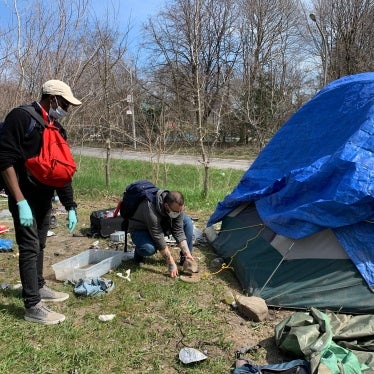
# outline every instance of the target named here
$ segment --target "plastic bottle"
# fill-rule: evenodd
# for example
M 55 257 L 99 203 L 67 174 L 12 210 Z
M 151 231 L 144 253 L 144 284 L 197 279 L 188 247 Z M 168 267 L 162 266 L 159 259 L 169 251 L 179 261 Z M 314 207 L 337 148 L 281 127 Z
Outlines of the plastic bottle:
M 230 305 L 234 308 L 236 308 L 236 301 L 234 296 L 231 290 L 226 290 L 224 294 L 224 298 L 223 299 L 226 304 Z

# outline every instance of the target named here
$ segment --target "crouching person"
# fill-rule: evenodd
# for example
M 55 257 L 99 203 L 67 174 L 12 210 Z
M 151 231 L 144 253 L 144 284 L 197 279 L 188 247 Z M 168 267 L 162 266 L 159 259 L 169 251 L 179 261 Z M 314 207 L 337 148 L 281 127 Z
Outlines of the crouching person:
M 134 259 L 137 264 L 144 263 L 146 257 L 152 256 L 157 251 L 159 251 L 167 263 L 169 275 L 175 278 L 178 274 L 178 267 L 170 251 L 165 239 L 165 235 L 172 235 L 180 249 L 180 257 L 179 264 L 182 266 L 186 259 L 194 261 L 192 254 L 193 246 L 193 223 L 190 217 L 184 213 L 184 198 L 181 192 L 177 191 L 159 190 L 156 195 L 155 204 L 146 199 L 141 202 L 136 211 L 129 221 L 129 231 L 135 247 Z

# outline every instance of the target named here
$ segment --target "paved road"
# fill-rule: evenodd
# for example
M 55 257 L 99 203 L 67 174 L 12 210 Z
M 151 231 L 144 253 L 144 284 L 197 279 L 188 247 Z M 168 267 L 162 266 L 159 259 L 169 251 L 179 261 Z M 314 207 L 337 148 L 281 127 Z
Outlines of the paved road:
M 222 169 L 228 169 L 247 170 L 253 160 L 241 160 L 229 159 L 211 158 L 209 166 Z M 157 155 L 152 155 L 148 153 L 144 152 L 111 149 L 111 157 L 115 159 L 137 160 L 146 161 L 157 161 Z M 170 163 L 180 165 L 186 164 L 191 165 L 201 165 L 201 156 L 175 155 L 167 154 L 162 156 L 161 162 Z M 106 150 L 101 148 L 81 147 L 72 147 L 72 152 L 77 155 L 80 154 L 85 156 L 89 156 L 101 158 L 106 158 Z

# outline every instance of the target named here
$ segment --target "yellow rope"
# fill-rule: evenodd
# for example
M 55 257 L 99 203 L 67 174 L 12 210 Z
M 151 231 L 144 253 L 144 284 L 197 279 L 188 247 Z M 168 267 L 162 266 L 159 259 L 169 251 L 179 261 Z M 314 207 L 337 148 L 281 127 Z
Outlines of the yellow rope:
M 219 232 L 226 232 L 242 230 L 250 228 L 261 227 L 262 227 L 254 237 L 247 239 L 247 240 L 244 247 L 240 249 L 237 250 L 230 258 L 229 264 L 223 263 L 221 266 L 216 272 L 208 272 L 203 274 L 202 278 L 206 278 L 211 276 L 216 275 L 225 270 L 229 269 L 234 270 L 231 264 L 235 256 L 240 252 L 244 251 L 248 246 L 250 242 L 257 239 L 263 231 L 265 229 L 265 225 L 263 224 L 255 224 L 257 225 L 239 227 L 239 228 L 223 230 L 219 230 Z M 374 223 L 374 221 L 366 220 L 363 222 Z M 290 246 L 292 247 L 294 243 Z
M 265 228 L 265 224 L 257 224 L 259 225 L 248 226 L 236 229 L 225 230 L 221 230 L 221 232 L 226 231 L 235 231 L 239 229 L 250 228 L 256 227 L 260 227 L 262 226 L 261 230 L 258 231 L 254 237 L 250 238 L 247 239 L 244 247 L 240 249 L 236 250 L 236 251 L 230 258 L 230 260 L 228 264 L 224 263 L 222 264 L 220 269 L 215 272 L 209 272 L 204 274 L 203 277 L 207 277 L 219 274 L 221 272 L 224 270 L 229 269 L 233 270 L 233 268 L 231 264 L 235 256 L 246 249 L 251 241 L 256 240 L 261 234 Z

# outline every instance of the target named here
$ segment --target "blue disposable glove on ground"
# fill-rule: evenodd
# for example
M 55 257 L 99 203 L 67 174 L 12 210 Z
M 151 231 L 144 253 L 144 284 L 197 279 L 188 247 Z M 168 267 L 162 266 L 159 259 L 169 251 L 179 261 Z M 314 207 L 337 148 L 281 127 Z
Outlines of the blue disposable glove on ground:
M 69 228 L 70 233 L 74 233 L 73 232 L 76 226 L 77 222 L 77 218 L 76 211 L 73 209 L 72 209 L 68 211 L 68 223 L 67 227 Z
M 20 223 L 23 226 L 32 226 L 33 224 L 33 216 L 29 205 L 27 201 L 28 200 L 22 200 L 17 203 L 19 213 Z

